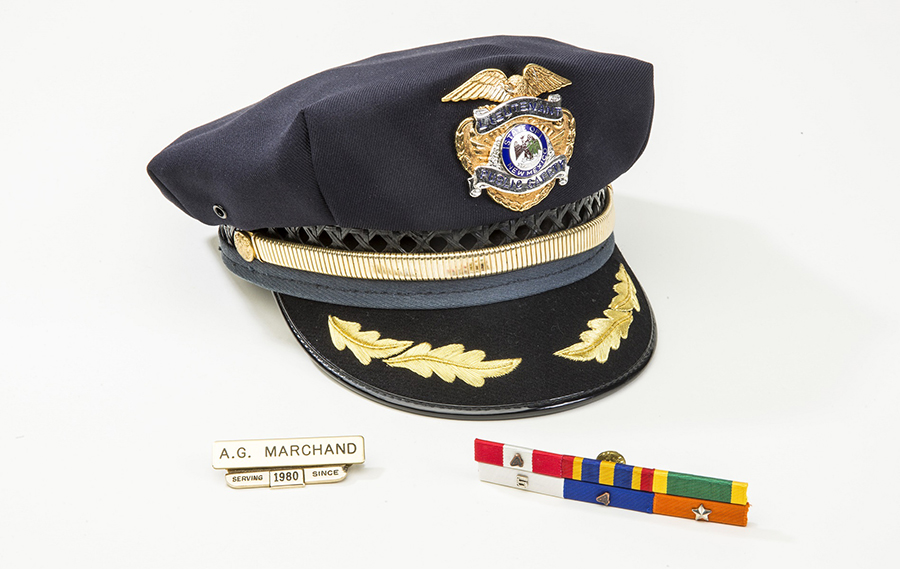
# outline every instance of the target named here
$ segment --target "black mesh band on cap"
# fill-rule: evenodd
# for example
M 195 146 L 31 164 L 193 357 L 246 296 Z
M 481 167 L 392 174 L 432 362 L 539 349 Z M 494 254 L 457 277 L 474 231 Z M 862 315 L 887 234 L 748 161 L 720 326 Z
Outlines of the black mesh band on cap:
M 652 65 L 627 57 L 590 51 L 545 38 L 502 36 L 464 40 L 375 56 L 310 76 L 238 111 L 185 133 L 152 159 L 147 172 L 166 198 L 202 223 L 218 226 L 222 261 L 234 274 L 272 292 L 293 334 L 319 366 L 343 386 L 388 406 L 441 417 L 486 419 L 527 416 L 558 411 L 596 399 L 629 381 L 648 363 L 656 342 L 656 323 L 644 291 L 625 260 L 612 233 L 616 214 L 610 184 L 633 165 L 648 142 L 654 106 Z
M 503 245 L 573 228 L 594 218 L 602 212 L 608 200 L 606 188 L 574 202 L 554 208 L 491 224 L 453 230 L 413 231 L 391 231 L 342 227 L 326 225 L 308 227 L 268 228 L 257 232 L 262 234 L 302 244 L 341 250 L 393 253 L 434 253 L 464 251 Z M 227 243 L 233 246 L 234 226 L 221 226 L 220 234 Z

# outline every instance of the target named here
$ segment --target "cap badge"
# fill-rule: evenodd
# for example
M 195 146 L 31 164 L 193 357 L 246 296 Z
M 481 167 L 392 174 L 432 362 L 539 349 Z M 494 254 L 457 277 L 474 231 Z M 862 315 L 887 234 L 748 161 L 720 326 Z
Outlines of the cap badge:
M 560 95 L 554 94 L 542 99 L 537 96 L 570 85 L 570 81 L 538 65 L 531 63 L 525 66 L 522 75 L 506 76 L 504 72 L 497 69 L 482 70 L 442 98 L 442 103 L 484 99 L 500 104 L 481 106 L 459 124 L 455 136 L 455 146 L 459 160 L 469 174 L 469 194 L 477 198 L 484 190 L 496 202 L 513 211 L 524 211 L 536 205 L 548 195 L 557 181 L 563 186 L 568 180 L 569 162 L 574 149 L 575 121 L 570 111 L 562 107 Z

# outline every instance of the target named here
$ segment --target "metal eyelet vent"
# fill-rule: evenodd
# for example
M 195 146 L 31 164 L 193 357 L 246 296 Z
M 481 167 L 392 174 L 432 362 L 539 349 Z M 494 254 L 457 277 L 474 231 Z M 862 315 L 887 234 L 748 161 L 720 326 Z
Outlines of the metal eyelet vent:
M 220 205 L 219 204 L 215 204 L 214 206 L 213 204 L 213 210 L 216 215 L 221 219 L 226 219 L 227 217 L 227 213 L 224 208 Z

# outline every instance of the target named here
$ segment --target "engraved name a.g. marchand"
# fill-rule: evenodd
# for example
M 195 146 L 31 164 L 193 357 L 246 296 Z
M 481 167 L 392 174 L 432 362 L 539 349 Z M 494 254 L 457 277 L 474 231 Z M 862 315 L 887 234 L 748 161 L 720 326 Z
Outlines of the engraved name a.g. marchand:
M 278 439 L 218 441 L 213 444 L 212 455 L 212 465 L 214 469 L 246 469 L 297 466 L 316 466 L 334 464 L 346 465 L 363 463 L 365 459 L 364 440 L 362 436 L 341 436 L 339 437 L 325 437 Z

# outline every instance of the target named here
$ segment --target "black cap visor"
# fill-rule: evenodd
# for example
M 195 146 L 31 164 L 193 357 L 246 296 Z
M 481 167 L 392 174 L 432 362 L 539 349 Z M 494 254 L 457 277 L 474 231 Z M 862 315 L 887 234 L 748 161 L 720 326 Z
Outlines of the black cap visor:
M 518 299 L 478 306 L 432 310 L 376 309 L 330 304 L 275 293 L 284 316 L 298 340 L 320 366 L 350 389 L 387 405 L 422 414 L 451 418 L 493 419 L 531 416 L 559 411 L 588 402 L 629 381 L 648 363 L 656 342 L 656 326 L 652 311 L 641 287 L 617 247 L 606 263 L 594 273 L 570 285 Z M 636 302 L 622 302 L 629 289 Z

